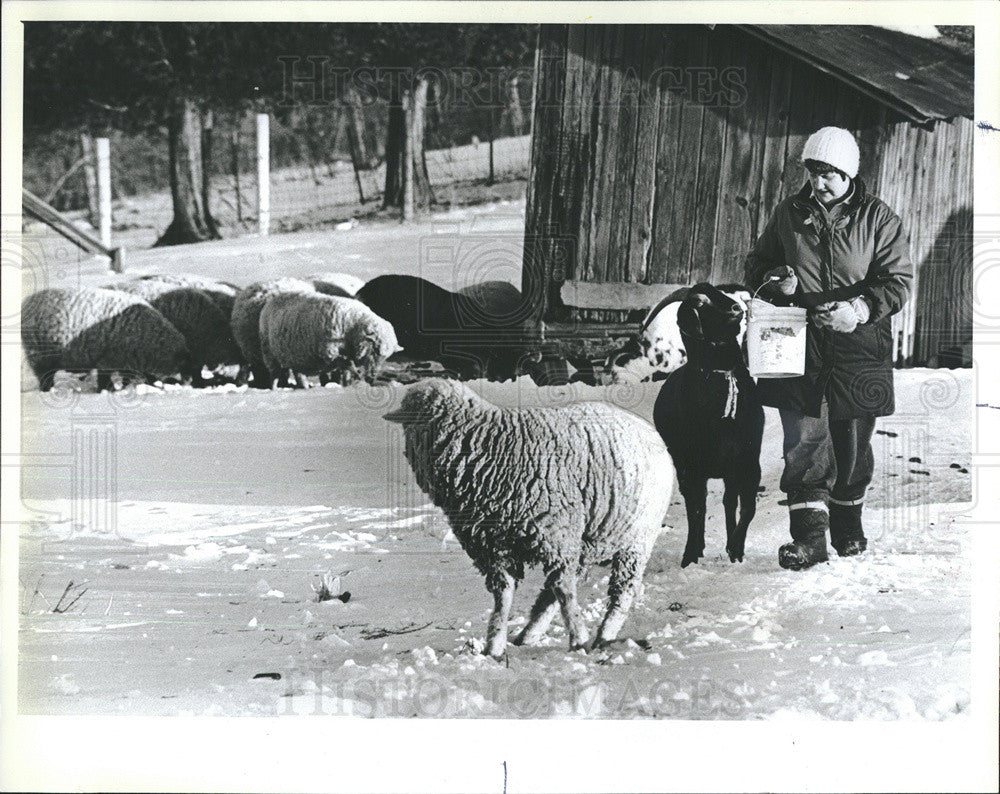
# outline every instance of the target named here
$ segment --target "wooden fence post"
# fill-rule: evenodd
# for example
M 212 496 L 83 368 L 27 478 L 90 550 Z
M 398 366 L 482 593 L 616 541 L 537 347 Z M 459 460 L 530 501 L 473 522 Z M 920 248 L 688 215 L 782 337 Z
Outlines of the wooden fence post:
M 365 199 L 360 171 L 361 167 L 360 158 L 361 160 L 360 147 L 355 125 L 352 117 L 346 125 L 347 139 L 360 202 L 363 206 L 365 203 Z M 354 112 L 352 106 L 347 104 L 344 111 L 347 116 L 353 116 Z
M 235 185 L 235 200 L 237 215 L 237 223 L 243 223 L 242 210 L 242 198 L 240 180 L 239 147 L 240 147 L 240 119 L 237 115 L 231 134 L 231 169 Z
M 97 138 L 96 143 L 97 177 L 97 189 L 98 197 L 100 238 L 103 245 L 107 248 L 111 249 L 111 188 L 110 165 L 110 143 L 108 138 Z
M 85 132 L 80 134 L 80 139 L 84 161 L 84 168 L 87 191 L 89 218 L 90 223 L 96 228 L 99 224 L 99 213 L 97 195 L 97 180 L 93 139 L 89 133 Z
M 266 236 L 269 230 L 270 214 L 269 173 L 269 117 L 265 112 L 256 115 L 257 176 L 257 203 L 258 233 L 262 236 Z

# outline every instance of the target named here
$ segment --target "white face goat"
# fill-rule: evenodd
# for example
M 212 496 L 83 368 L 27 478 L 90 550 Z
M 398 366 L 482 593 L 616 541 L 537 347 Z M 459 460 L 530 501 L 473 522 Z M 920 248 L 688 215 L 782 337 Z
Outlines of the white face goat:
M 681 367 L 688 359 L 677 322 L 677 313 L 682 301 L 674 296 L 669 296 L 652 308 L 642 323 L 639 340 L 643 355 L 651 366 L 663 372 L 671 372 Z M 726 295 L 738 303 L 744 311 L 744 316 L 737 339 L 738 344 L 742 344 L 746 328 L 746 312 L 751 296 L 749 292 L 742 289 L 730 288 L 720 290 Z

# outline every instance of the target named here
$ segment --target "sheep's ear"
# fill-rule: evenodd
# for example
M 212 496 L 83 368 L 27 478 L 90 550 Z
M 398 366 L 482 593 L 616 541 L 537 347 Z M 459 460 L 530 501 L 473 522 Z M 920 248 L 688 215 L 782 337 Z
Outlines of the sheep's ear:
M 684 334 L 694 338 L 703 338 L 703 332 L 700 319 L 696 308 L 686 299 L 678 309 L 677 323 L 680 329 Z

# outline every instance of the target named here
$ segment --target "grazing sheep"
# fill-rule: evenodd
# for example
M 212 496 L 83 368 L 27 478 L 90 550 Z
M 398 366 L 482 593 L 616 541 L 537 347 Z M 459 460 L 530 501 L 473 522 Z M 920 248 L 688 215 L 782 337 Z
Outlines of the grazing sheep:
M 143 298 L 164 315 L 184 336 L 191 355 L 190 369 L 184 375 L 195 385 L 203 385 L 202 372 L 203 367 L 213 370 L 221 366 L 240 364 L 240 352 L 233 338 L 229 321 L 207 294 L 198 289 L 152 280 L 137 280 L 116 285 L 117 289 Z
M 516 376 L 516 365 L 522 352 L 514 334 L 515 315 L 501 315 L 484 309 L 473 295 L 450 292 L 420 277 L 401 275 L 387 275 L 377 277 L 366 283 L 356 296 L 377 314 L 390 322 L 408 358 L 437 360 L 447 370 L 464 379 L 479 377 L 484 374 L 496 379 L 504 379 Z
M 256 282 L 241 290 L 237 295 L 231 316 L 231 327 L 233 335 L 242 353 L 244 364 L 252 375 L 252 385 L 256 388 L 269 388 L 271 384 L 270 375 L 262 357 L 259 327 L 260 314 L 268 298 L 281 293 L 294 292 L 314 292 L 314 286 L 309 282 L 294 278 L 282 278 L 263 282 Z
M 443 510 L 457 539 L 486 580 L 486 586 L 495 598 L 487 634 L 487 653 L 497 657 L 504 652 L 513 593 L 527 566 L 542 565 L 547 580 L 531 611 L 529 622 L 515 643 L 531 644 L 540 639 L 560 607 L 567 625 L 571 647 L 586 646 L 588 633 L 576 601 L 576 580 L 587 564 L 612 560 L 608 609 L 597 635 L 595 646 L 615 640 L 641 584 L 643 573 L 670 501 L 673 475 L 669 456 L 656 432 L 643 420 L 617 407 L 593 401 L 561 408 L 510 409 L 493 406 L 460 382 L 433 379 L 414 386 L 406 394 L 399 409 L 383 417 L 404 426 L 406 456 L 420 488 Z
M 754 516 L 761 473 L 759 461 L 765 414 L 746 366 L 738 340 L 746 313 L 740 303 L 710 284 L 697 284 L 679 306 L 677 317 L 689 359 L 686 364 L 667 376 L 654 405 L 654 424 L 667 446 L 675 466 L 679 488 L 685 500 L 688 522 L 688 535 L 681 567 L 697 562 L 704 555 L 707 482 L 710 478 L 723 478 L 725 486 L 723 501 L 726 519 L 727 551 L 732 562 L 743 560 L 747 528 Z M 736 518 L 737 499 L 740 506 L 740 517 Z
M 309 387 L 305 375 L 319 374 L 324 386 L 333 373 L 339 374 L 342 384 L 359 374 L 372 382 L 377 367 L 390 355 L 400 350 L 392 326 L 362 303 L 354 299 L 324 295 L 316 292 L 288 292 L 269 296 L 260 312 L 259 331 L 262 358 L 269 372 L 272 388 L 287 380 L 290 370 L 300 387 Z
M 56 370 L 81 371 L 99 370 L 99 381 L 102 387 L 108 385 L 111 371 L 119 371 L 130 379 L 136 376 L 159 378 L 186 371 L 189 365 L 189 355 L 183 335 L 159 312 L 139 297 L 119 291 L 94 288 L 75 289 L 45 289 L 28 296 L 22 303 L 21 335 L 28 362 L 39 381 L 41 391 L 51 390 Z
M 344 273 L 335 272 L 331 273 L 321 273 L 308 276 L 306 280 L 312 283 L 317 292 L 334 296 L 347 297 L 355 297 L 357 293 L 364 285 L 364 281 L 358 277 Z
M 216 304 L 227 320 L 231 316 L 234 302 L 239 288 L 228 282 L 215 280 L 210 278 L 193 274 L 154 274 L 139 277 L 139 280 L 148 281 L 155 281 L 198 289 L 206 293 Z
M 470 300 L 472 310 L 477 310 L 497 324 L 509 324 L 513 322 L 521 322 L 525 317 L 525 308 L 523 296 L 518 288 L 506 281 L 492 280 L 474 283 L 461 288 L 456 293 Z

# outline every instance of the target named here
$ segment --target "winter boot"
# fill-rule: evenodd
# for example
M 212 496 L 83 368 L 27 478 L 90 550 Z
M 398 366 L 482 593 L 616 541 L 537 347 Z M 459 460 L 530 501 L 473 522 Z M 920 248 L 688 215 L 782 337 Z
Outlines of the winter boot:
M 790 531 L 793 541 L 779 548 L 779 565 L 783 568 L 794 570 L 804 569 L 828 559 L 826 540 L 826 534 L 829 527 L 829 514 L 825 504 L 810 502 L 807 506 L 793 505 L 790 509 Z
M 867 547 L 867 541 L 863 531 L 861 519 L 863 504 L 844 504 L 831 500 L 829 519 L 830 526 L 831 544 L 840 556 L 855 556 L 864 552 Z

